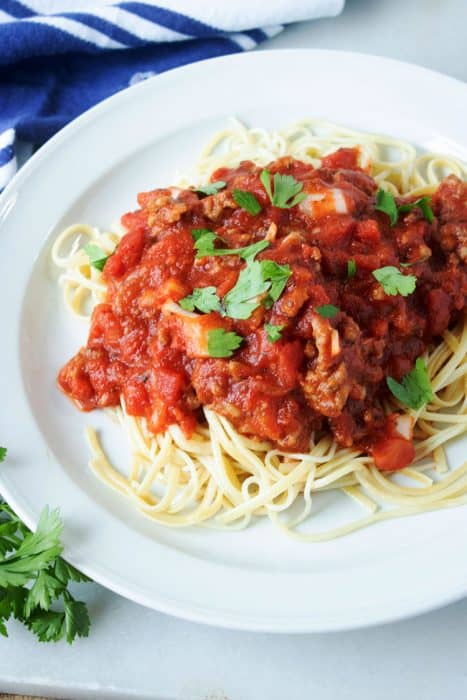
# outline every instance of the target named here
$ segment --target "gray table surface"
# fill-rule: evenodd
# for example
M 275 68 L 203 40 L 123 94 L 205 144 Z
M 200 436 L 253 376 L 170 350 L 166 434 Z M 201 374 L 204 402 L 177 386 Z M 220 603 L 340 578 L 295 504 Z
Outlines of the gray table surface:
M 467 600 L 415 619 L 365 630 L 323 635 L 282 636 L 225 631 L 189 623 L 147 610 L 115 595 L 94 584 L 90 584 L 79 591 L 88 602 L 93 623 L 91 637 L 73 644 L 39 645 L 20 625 L 10 624 L 10 639 L 0 639 L 0 691 L 33 693 L 65 698 L 151 698 L 163 700 L 284 700 L 315 699 L 382 700 L 423 698 L 427 700 L 456 700 L 467 696 Z M 309 47 L 351 50 L 379 54 L 413 62 L 441 71 L 467 81 L 467 0 L 347 0 L 345 11 L 339 18 L 316 21 L 289 27 L 279 36 L 265 43 L 263 48 Z

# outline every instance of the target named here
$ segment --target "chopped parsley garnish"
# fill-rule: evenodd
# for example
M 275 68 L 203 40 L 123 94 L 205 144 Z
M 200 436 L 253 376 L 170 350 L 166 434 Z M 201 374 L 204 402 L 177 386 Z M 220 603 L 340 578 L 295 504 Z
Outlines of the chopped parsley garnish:
M 290 208 L 296 205 L 305 199 L 306 194 L 300 191 L 303 189 L 303 183 L 299 182 L 292 176 L 275 173 L 273 179 L 273 191 L 271 187 L 271 176 L 269 170 L 263 170 L 260 175 L 260 179 L 268 195 L 272 205 L 281 208 Z
M 234 200 L 241 208 L 245 210 L 250 214 L 254 216 L 261 212 L 262 208 L 255 195 L 250 192 L 237 189 L 233 189 L 233 196 L 232 194 Z
M 196 257 L 199 258 L 209 256 L 218 256 L 237 255 L 246 260 L 253 258 L 260 252 L 270 246 L 270 242 L 263 240 L 244 247 L 235 249 L 219 248 L 214 247 L 215 241 L 222 241 L 222 239 L 213 232 L 207 229 L 195 229 L 191 232 L 195 241 L 194 247 L 197 251 Z
M 0 447 L 0 462 L 3 462 L 5 459 L 7 455 L 7 448 L 3 447 Z
M 280 296 L 292 272 L 288 265 L 280 265 L 271 260 L 255 261 L 249 259 L 246 266 L 240 273 L 236 284 L 227 294 L 224 299 L 224 303 L 227 316 L 238 319 L 246 319 L 250 317 L 254 310 L 261 305 L 263 296 L 267 293 L 265 301 L 270 300 L 269 308 Z
M 410 267 L 427 261 L 430 257 L 431 256 L 427 255 L 420 259 L 409 263 L 400 263 L 400 266 L 404 268 Z
M 246 319 L 250 317 L 254 310 L 260 306 L 261 300 L 259 297 L 267 292 L 270 287 L 270 283 L 264 278 L 262 264 L 258 261 L 249 261 L 244 269 L 242 269 L 235 285 L 227 294 L 224 299 L 224 303 L 227 315 L 236 319 Z
M 433 398 L 433 394 L 424 359 L 420 357 L 416 360 L 414 368 L 402 378 L 401 384 L 389 376 L 386 379 L 387 385 L 394 396 L 403 404 L 415 410 L 419 409 Z
M 21 622 L 43 642 L 56 642 L 63 638 L 70 644 L 77 637 L 88 637 L 90 622 L 85 603 L 75 600 L 68 589 L 70 582 L 85 582 L 90 580 L 61 558 L 62 547 L 60 541 L 63 526 L 57 510 L 43 509 L 35 533 L 31 532 L 5 502 L 0 504 L 0 634 L 8 636 L 6 624 L 11 617 Z M 0 462 L 6 457 L 6 449 L 1 447 Z
M 356 275 L 357 267 L 355 260 L 351 259 L 347 261 L 347 278 L 350 279 L 354 277 Z
M 419 199 L 412 203 L 404 204 L 398 207 L 394 197 L 391 193 L 379 188 L 376 197 L 376 202 L 375 209 L 376 209 L 385 213 L 389 216 L 391 226 L 394 226 L 397 222 L 400 214 L 404 214 L 413 210 L 414 208 L 419 207 L 421 210 L 425 219 L 430 223 L 432 223 L 434 219 L 434 215 L 430 205 L 431 201 L 431 198 L 426 196 Z
M 340 312 L 339 308 L 331 304 L 325 304 L 320 306 L 316 307 L 316 311 L 321 317 L 326 318 L 333 318 Z
M 379 189 L 376 196 L 376 200 L 375 209 L 384 213 L 389 217 L 391 226 L 393 226 L 397 223 L 398 217 L 398 210 L 396 202 L 393 195 L 389 192 L 382 189 Z
M 209 313 L 213 311 L 221 311 L 221 305 L 220 300 L 216 293 L 216 287 L 212 286 L 201 288 L 195 288 L 191 294 L 185 297 L 178 302 L 183 309 L 189 311 L 193 311 L 196 309 L 204 313 Z
M 98 246 L 94 244 L 90 243 L 85 245 L 83 249 L 89 258 L 90 264 L 91 266 L 100 271 L 102 271 L 109 256 L 107 256 L 103 250 Z
M 412 203 L 401 205 L 398 209 L 399 214 L 407 213 L 418 207 L 420 208 L 425 219 L 430 223 L 432 223 L 434 219 L 434 215 L 430 205 L 431 203 L 431 197 L 425 196 Z
M 207 196 L 217 194 L 218 192 L 226 187 L 226 182 L 220 180 L 212 183 L 209 183 L 203 186 L 196 187 L 195 190 L 196 192 Z
M 400 295 L 405 297 L 413 293 L 416 287 L 417 278 L 413 275 L 405 275 L 399 271 L 395 266 L 386 266 L 373 271 L 372 273 L 375 278 L 381 285 L 385 293 L 390 296 Z
M 196 257 L 203 257 L 209 255 L 211 255 L 214 250 L 214 242 L 221 239 L 214 232 L 207 229 L 192 229 L 192 236 L 195 242 L 194 247 L 197 251 Z
M 208 331 L 208 352 L 210 356 L 219 358 L 226 357 L 230 357 L 243 341 L 243 337 L 233 332 L 228 332 L 221 328 Z
M 282 331 L 285 326 L 283 325 L 276 325 L 265 323 L 264 326 L 269 342 L 274 343 L 281 339 L 282 335 Z
M 284 289 L 288 280 L 292 273 L 290 266 L 286 264 L 282 265 L 270 260 L 263 260 L 261 262 L 263 277 L 267 280 L 271 280 L 271 287 L 267 296 L 274 302 L 278 300 Z

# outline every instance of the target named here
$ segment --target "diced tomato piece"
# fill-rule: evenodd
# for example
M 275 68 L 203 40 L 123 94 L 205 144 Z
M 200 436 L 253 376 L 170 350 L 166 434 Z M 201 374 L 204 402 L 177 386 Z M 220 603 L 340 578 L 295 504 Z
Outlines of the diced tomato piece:
M 159 368 L 154 369 L 152 380 L 152 387 L 157 393 L 159 397 L 169 404 L 175 403 L 179 399 L 185 384 L 185 378 L 181 373 L 165 368 Z
M 381 235 L 378 223 L 375 219 L 369 219 L 358 222 L 357 229 L 357 237 L 362 241 L 370 244 L 374 244 L 379 243 L 381 239 Z
M 358 148 L 341 148 L 336 151 L 322 158 L 321 165 L 322 167 L 331 168 L 354 169 L 358 168 L 359 150 Z
M 136 210 L 136 211 L 125 213 L 121 218 L 121 223 L 129 232 L 135 229 L 145 229 L 147 225 L 147 213 L 143 210 Z
M 139 416 L 144 415 L 146 409 L 149 404 L 149 400 L 145 385 L 143 382 L 135 377 L 127 380 L 123 387 L 123 393 L 126 409 L 129 415 Z
M 415 449 L 412 442 L 403 438 L 395 437 L 387 437 L 376 443 L 371 449 L 371 453 L 378 469 L 382 471 L 396 471 L 402 469 L 412 463 L 415 456 Z
M 133 267 L 140 261 L 145 242 L 145 232 L 141 227 L 125 235 L 120 242 L 114 254 L 108 258 L 103 271 L 103 279 L 108 279 L 114 277 L 122 277 L 127 271 Z

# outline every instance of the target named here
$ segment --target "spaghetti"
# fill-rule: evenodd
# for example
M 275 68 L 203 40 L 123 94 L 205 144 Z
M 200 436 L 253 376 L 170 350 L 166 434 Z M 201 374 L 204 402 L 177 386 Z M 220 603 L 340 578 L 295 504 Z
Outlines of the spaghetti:
M 106 409 L 125 431 L 132 452 L 128 471 L 121 471 L 108 459 L 93 428 L 85 431 L 93 455 L 89 464 L 99 479 L 131 501 L 147 517 L 163 525 L 179 527 L 197 525 L 244 528 L 257 516 L 266 516 L 282 530 L 298 539 L 314 542 L 334 538 L 381 520 L 467 503 L 467 462 L 450 472 L 445 456 L 445 444 L 467 431 L 467 324 L 460 322 L 453 328 L 444 332 L 441 342 L 427 353 L 425 361 L 433 393 L 432 399 L 420 409 L 408 411 L 414 422 L 415 460 L 396 475 L 379 471 L 372 458 L 356 447 L 341 447 L 329 432 L 315 430 L 308 450 L 287 451 L 269 442 L 242 435 L 225 416 L 203 406 L 204 423 L 196 426 L 190 437 L 175 423 L 156 435 L 145 418 L 129 415 L 123 397 L 119 407 Z M 178 187 L 202 186 L 218 168 L 237 168 L 242 161 L 251 160 L 261 167 L 286 155 L 318 168 L 323 158 L 340 148 L 358 148 L 360 167 L 367 170 L 381 188 L 397 196 L 421 197 L 432 193 L 448 173 L 467 180 L 467 167 L 452 159 L 430 153 L 419 156 L 413 146 L 390 138 L 361 133 L 319 121 L 305 121 L 281 131 L 248 129 L 235 120 L 232 127 L 217 134 L 205 149 L 194 171 L 178 179 Z M 106 299 L 107 287 L 86 253 L 83 244 L 96 244 L 105 255 L 112 255 L 124 231 L 101 232 L 94 228 L 78 224 L 61 232 L 52 249 L 52 260 L 60 270 L 65 302 L 71 312 L 88 324 L 93 307 Z M 364 516 L 326 532 L 306 533 L 300 525 L 312 515 L 315 496 L 325 490 L 340 490 L 368 513 Z M 385 407 L 387 413 L 408 409 L 392 397 Z

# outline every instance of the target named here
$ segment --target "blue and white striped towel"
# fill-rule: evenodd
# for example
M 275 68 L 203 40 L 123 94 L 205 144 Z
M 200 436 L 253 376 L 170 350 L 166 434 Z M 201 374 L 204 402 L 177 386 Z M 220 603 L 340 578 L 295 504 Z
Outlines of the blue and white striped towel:
M 266 39 L 280 32 L 284 24 L 307 19 L 336 15 L 342 10 L 345 0 L 158 0 L 135 1 L 88 0 L 0 0 L 0 192 L 16 171 L 15 138 L 39 145 L 82 112 L 111 94 L 160 72 L 201 59 L 252 49 Z

